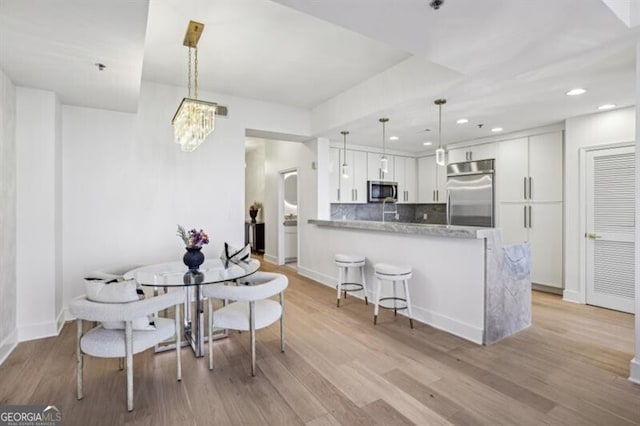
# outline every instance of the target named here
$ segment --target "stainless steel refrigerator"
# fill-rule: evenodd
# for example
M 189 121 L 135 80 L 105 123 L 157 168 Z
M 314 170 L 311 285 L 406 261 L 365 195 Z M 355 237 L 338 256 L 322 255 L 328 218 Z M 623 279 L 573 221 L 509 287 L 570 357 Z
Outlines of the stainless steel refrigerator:
M 447 189 L 448 193 L 447 216 L 447 224 L 452 225 L 487 227 L 494 227 L 494 159 L 448 164 L 447 169 Z

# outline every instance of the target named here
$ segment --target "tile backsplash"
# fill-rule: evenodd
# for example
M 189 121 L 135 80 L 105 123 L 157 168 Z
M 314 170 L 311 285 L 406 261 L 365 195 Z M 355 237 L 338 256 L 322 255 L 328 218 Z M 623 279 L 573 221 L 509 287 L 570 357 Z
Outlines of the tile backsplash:
M 389 214 L 385 215 L 385 221 L 393 221 L 409 223 L 446 224 L 446 204 L 386 204 L 385 211 L 393 211 L 397 208 L 399 219 L 396 220 L 393 214 Z M 375 221 L 382 221 L 382 215 L 383 203 L 371 203 L 367 204 L 331 204 L 331 220 L 352 220 Z

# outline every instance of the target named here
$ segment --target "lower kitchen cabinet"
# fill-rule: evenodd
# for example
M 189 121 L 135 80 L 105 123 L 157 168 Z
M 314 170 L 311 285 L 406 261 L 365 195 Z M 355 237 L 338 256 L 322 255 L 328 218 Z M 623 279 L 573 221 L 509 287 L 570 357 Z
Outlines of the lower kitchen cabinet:
M 562 226 L 563 222 L 563 202 L 535 203 L 504 203 L 499 204 L 499 222 L 498 227 L 503 230 L 503 241 L 507 244 L 514 244 L 529 241 L 531 248 L 531 278 L 533 283 L 551 287 L 562 288 L 563 284 L 562 270 L 563 250 Z

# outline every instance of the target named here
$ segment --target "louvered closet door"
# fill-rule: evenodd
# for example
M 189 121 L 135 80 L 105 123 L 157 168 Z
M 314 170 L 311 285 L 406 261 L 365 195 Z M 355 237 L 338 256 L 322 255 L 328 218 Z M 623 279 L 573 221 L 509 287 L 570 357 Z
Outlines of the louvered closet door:
M 635 189 L 635 156 L 633 146 L 592 151 L 587 154 L 587 216 L 586 255 L 587 303 L 612 309 L 633 313 L 635 292 L 634 271 Z

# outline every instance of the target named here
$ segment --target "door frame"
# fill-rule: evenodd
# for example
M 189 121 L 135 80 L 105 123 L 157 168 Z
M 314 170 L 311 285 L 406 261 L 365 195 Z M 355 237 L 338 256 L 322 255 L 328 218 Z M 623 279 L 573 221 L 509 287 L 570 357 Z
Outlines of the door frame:
M 294 172 L 297 174 L 297 182 L 298 180 L 296 191 L 297 191 L 298 207 L 298 220 L 300 216 L 300 174 L 297 166 L 278 171 L 278 196 L 277 219 L 277 265 L 285 265 L 285 238 L 284 215 L 284 175 Z M 299 260 L 299 252 L 300 248 L 299 239 L 299 227 L 296 233 L 297 245 L 297 257 Z
M 580 285 L 577 302 L 586 304 L 587 294 L 587 285 L 586 281 L 587 271 L 587 263 L 586 259 L 587 255 L 586 245 L 587 219 L 587 170 L 588 166 L 587 161 L 587 154 L 590 152 L 616 148 L 631 147 L 636 148 L 636 141 L 624 141 L 614 143 L 602 144 L 583 147 L 579 148 L 579 201 L 578 203 L 580 212 L 579 221 L 579 262 L 578 281 Z

